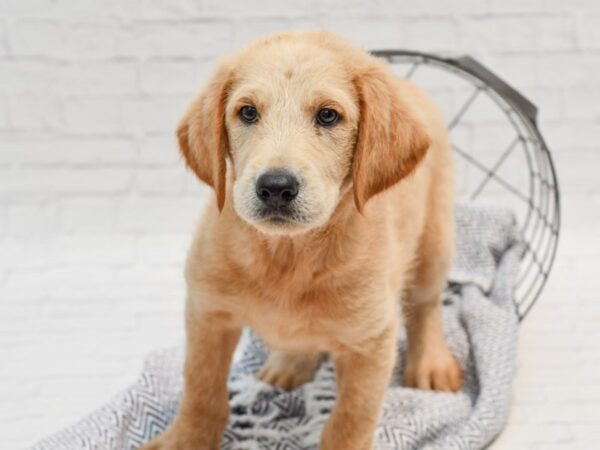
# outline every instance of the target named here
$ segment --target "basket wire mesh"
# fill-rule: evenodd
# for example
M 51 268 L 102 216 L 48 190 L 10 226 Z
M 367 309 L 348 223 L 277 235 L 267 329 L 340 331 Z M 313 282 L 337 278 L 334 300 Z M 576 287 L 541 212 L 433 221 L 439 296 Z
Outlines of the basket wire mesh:
M 395 73 L 413 80 L 432 95 L 446 116 L 453 149 L 457 156 L 457 187 L 459 201 L 490 204 L 510 208 L 515 212 L 523 241 L 526 247 L 513 295 L 519 318 L 523 320 L 539 297 L 547 280 L 555 258 L 560 228 L 560 204 L 558 183 L 550 152 L 537 125 L 537 108 L 531 102 L 493 73 L 471 57 L 447 58 L 434 55 L 402 50 L 380 50 L 371 53 L 388 61 Z

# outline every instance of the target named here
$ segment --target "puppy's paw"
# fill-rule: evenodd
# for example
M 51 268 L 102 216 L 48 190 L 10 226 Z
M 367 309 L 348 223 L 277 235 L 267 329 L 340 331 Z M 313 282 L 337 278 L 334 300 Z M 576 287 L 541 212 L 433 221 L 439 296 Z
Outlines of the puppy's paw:
M 448 349 L 444 343 L 443 345 L 431 346 L 423 351 L 412 354 L 409 352 L 406 371 L 404 378 L 404 385 L 409 387 L 447 392 L 456 392 L 461 389 L 463 380 L 463 371 L 460 365 Z
M 269 356 L 267 360 L 257 374 L 257 378 L 264 382 L 268 383 L 285 390 L 291 390 L 312 380 L 319 366 L 322 357 L 318 354 L 286 353 L 287 352 L 274 351 Z

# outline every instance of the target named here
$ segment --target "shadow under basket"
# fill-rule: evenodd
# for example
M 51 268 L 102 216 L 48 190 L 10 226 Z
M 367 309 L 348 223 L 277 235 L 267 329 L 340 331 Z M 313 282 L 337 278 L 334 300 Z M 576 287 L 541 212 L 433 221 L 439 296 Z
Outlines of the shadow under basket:
M 550 152 L 537 125 L 537 107 L 521 94 L 488 69 L 469 56 L 453 58 L 402 50 L 377 50 L 372 55 L 388 60 L 395 74 L 411 79 L 433 97 L 445 116 L 453 149 L 456 154 L 457 186 L 457 198 L 460 202 L 486 204 L 514 210 L 525 247 L 525 251 L 513 295 L 520 321 L 526 316 L 541 294 L 554 262 L 560 229 L 559 187 Z

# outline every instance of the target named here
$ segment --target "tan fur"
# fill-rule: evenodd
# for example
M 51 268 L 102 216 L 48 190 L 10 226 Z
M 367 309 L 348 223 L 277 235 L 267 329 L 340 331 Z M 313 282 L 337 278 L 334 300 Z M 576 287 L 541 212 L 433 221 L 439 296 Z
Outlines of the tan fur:
M 426 389 L 457 390 L 461 384 L 461 371 L 445 344 L 440 323 L 440 297 L 453 252 L 453 168 L 444 122 L 426 96 L 408 81 L 394 78 L 385 65 L 331 34 L 320 32 L 296 32 L 273 36 L 252 44 L 223 62 L 208 87 L 191 106 L 177 132 L 188 166 L 216 190 L 216 200 L 208 206 L 189 252 L 186 270 L 188 293 L 186 313 L 187 334 L 186 385 L 180 412 L 171 427 L 144 449 L 217 449 L 228 415 L 226 381 L 231 357 L 242 326 L 251 326 L 275 351 L 259 374 L 262 379 L 290 389 L 312 378 L 322 354 L 327 353 L 335 363 L 338 391 L 336 405 L 322 433 L 320 450 L 367 450 L 373 448 L 373 434 L 395 361 L 400 295 L 409 339 L 406 384 Z M 297 222 L 273 223 L 253 216 L 253 187 L 258 175 L 268 167 L 287 167 L 303 182 L 298 199 L 303 215 Z M 323 129 L 314 124 L 314 115 L 320 107 L 334 107 L 343 117 L 333 128 Z M 243 125 L 236 114 L 247 102 L 257 106 L 262 115 L 256 125 Z

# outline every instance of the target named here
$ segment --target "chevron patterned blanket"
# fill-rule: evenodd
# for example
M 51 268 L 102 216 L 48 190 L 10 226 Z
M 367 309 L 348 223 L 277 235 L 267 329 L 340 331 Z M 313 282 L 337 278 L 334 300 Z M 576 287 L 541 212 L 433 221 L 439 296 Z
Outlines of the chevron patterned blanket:
M 405 388 L 401 384 L 406 338 L 402 334 L 399 341 L 400 361 L 389 389 L 376 435 L 376 449 L 397 449 L 480 449 L 489 444 L 502 430 L 509 412 L 516 355 L 518 322 L 511 294 L 518 272 L 522 249 L 513 215 L 504 210 L 459 206 L 456 211 L 457 231 L 457 254 L 444 299 L 444 325 L 449 345 L 465 369 L 465 385 L 460 393 L 438 393 Z M 332 365 L 325 361 L 313 381 L 291 392 L 284 392 L 256 380 L 254 374 L 266 358 L 268 351 L 258 337 L 247 330 L 241 341 L 229 380 L 231 415 L 222 443 L 222 450 L 316 450 L 321 428 L 335 401 L 335 380 Z M 51 436 L 34 446 L 32 450 L 87 449 L 134 449 L 165 429 L 175 416 L 183 385 L 182 375 L 183 349 L 168 349 L 149 354 L 139 380 L 108 403 L 70 427 Z

